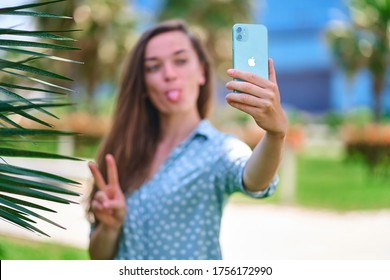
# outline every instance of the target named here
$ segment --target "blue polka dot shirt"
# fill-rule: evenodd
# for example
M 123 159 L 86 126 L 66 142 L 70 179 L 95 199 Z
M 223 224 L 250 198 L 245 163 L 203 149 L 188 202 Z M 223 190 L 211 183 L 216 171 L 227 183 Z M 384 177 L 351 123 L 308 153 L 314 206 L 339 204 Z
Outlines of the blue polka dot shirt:
M 242 192 L 254 197 L 262 198 L 270 195 L 275 191 L 277 180 L 276 176 L 273 181 L 264 191 L 253 193 L 245 191 L 242 180 L 244 167 L 252 152 L 246 144 L 230 135 L 219 132 L 206 120 L 202 120 L 193 133 L 182 143 L 174 149 L 151 180 L 145 183 L 137 190 L 128 197 L 126 202 L 128 211 L 122 230 L 115 259 L 187 259 L 222 259 L 219 240 L 221 220 L 224 205 L 231 194 L 235 192 Z

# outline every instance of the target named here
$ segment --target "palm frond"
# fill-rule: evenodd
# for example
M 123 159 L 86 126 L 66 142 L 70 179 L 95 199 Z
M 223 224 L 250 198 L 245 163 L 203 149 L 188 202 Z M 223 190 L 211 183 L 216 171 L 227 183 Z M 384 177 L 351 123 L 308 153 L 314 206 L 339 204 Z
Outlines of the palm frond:
M 24 75 L 19 74 L 11 71 L 3 70 L 2 71 L 2 72 L 15 76 L 19 78 L 25 79 L 30 81 L 33 82 L 41 84 L 44 86 L 54 87 L 55 88 L 63 90 L 69 92 L 74 92 L 74 90 L 55 84 L 39 79 L 31 77 Z
M 37 220 L 43 221 L 63 229 L 61 225 L 43 216 L 40 212 L 56 212 L 48 206 L 31 200 L 45 201 L 63 204 L 74 204 L 75 202 L 67 197 L 77 197 L 81 194 L 69 189 L 81 184 L 73 180 L 48 172 L 7 164 L 6 157 L 81 160 L 75 157 L 18 148 L 13 146 L 21 142 L 31 142 L 33 137 L 68 135 L 75 135 L 75 133 L 51 129 L 33 129 L 23 127 L 13 116 L 18 115 L 31 121 L 50 128 L 54 127 L 47 120 L 43 120 L 39 113 L 52 118 L 59 118 L 48 110 L 57 107 L 73 105 L 63 99 L 58 99 L 59 96 L 66 96 L 74 91 L 60 83 L 53 81 L 73 81 L 68 76 L 53 72 L 38 63 L 44 60 L 57 60 L 61 62 L 83 64 L 81 62 L 66 58 L 55 56 L 50 53 L 52 50 L 71 51 L 79 49 L 69 45 L 52 43 L 55 41 L 60 41 L 66 43 L 73 43 L 74 39 L 60 34 L 75 32 L 75 30 L 23 30 L 12 27 L 2 26 L 0 30 L 0 50 L 7 55 L 0 57 L 0 75 L 7 78 L 0 82 L 0 128 L 0 197 L 0 219 L 8 222 L 32 232 L 49 236 L 37 226 Z M 60 20 L 67 20 L 72 18 L 68 16 L 30 10 L 38 7 L 61 2 L 66 0 L 57 0 L 40 3 L 34 3 L 10 7 L 0 8 L 0 15 L 5 15 L 31 17 L 48 17 Z M 20 93 L 38 92 L 46 95 L 42 97 L 29 98 Z M 55 94 L 58 98 L 48 98 L 50 94 Z M 29 41 L 24 37 L 32 37 L 34 41 Z
M 77 185 L 81 184 L 80 183 L 64 177 L 53 174 L 46 172 L 31 169 L 15 166 L 10 165 L 8 164 L 0 163 L 0 172 L 2 173 L 6 173 L 18 175 L 23 176 L 30 176 L 38 179 L 55 181 L 61 183 Z
M 61 45 L 49 43 L 44 43 L 28 41 L 18 40 L 5 39 L 1 39 L 0 42 L 0 46 L 4 46 L 23 47 L 27 47 L 42 48 L 46 49 L 65 50 L 79 50 L 79 48 L 67 46 L 65 45 Z
M 68 156 L 49 153 L 33 151 L 17 149 L 5 148 L 0 148 L 0 156 L 15 157 L 39 158 L 52 159 L 64 159 L 80 161 L 82 159 L 80 159 L 73 157 Z
M 64 0 L 53 0 L 55 1 L 50 1 L 39 3 L 35 3 L 20 5 L 15 6 L 11 7 L 4 8 L 0 8 L 0 14 L 10 15 L 14 15 L 14 12 L 19 10 L 31 8 L 35 8 L 41 6 L 43 6 L 51 4 L 66 1 Z M 72 17 L 60 16 L 56 16 L 56 15 L 53 17 L 60 17 L 69 19 Z
M 0 50 L 17 53 L 24 54 L 37 57 L 42 57 L 50 59 L 55 60 L 66 62 L 76 63 L 79 64 L 83 64 L 83 62 L 78 61 L 64 58 L 51 55 L 37 52 L 26 50 L 21 49 L 11 48 L 0 47 Z
M 52 78 L 67 80 L 71 81 L 73 80 L 69 78 L 58 74 L 35 67 L 29 66 L 24 63 L 26 63 L 33 60 L 40 59 L 37 57 L 33 57 L 22 61 L 13 62 L 13 61 L 4 60 L 0 59 L 0 69 L 4 69 L 9 68 L 11 69 L 23 71 L 32 74 L 39 75 Z
M 59 31 L 38 31 L 20 30 L 5 28 L 0 28 L 0 34 L 9 35 L 15 35 L 33 37 L 39 38 L 56 40 L 67 41 L 76 41 L 75 39 L 54 34 L 52 33 L 55 32 L 59 33 Z M 72 32 L 77 31 L 79 30 L 68 30 L 66 31 L 62 31 L 62 33 L 67 32 Z
M 49 90 L 51 89 L 45 89 L 41 88 L 24 86 L 12 84 L 0 82 L 0 89 L 1 87 L 10 88 L 23 90 L 30 91 L 34 91 L 47 93 L 51 93 L 59 95 L 65 95 L 65 93 L 64 92 Z

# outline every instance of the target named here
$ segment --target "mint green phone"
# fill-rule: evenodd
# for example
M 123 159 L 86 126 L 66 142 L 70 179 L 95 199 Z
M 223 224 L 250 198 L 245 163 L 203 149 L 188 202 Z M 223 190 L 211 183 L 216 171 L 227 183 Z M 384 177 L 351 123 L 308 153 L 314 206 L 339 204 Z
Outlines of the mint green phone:
M 268 79 L 268 34 L 267 29 L 264 25 L 258 24 L 246 24 L 236 23 L 232 29 L 232 52 L 233 68 L 244 71 L 253 73 L 264 78 Z

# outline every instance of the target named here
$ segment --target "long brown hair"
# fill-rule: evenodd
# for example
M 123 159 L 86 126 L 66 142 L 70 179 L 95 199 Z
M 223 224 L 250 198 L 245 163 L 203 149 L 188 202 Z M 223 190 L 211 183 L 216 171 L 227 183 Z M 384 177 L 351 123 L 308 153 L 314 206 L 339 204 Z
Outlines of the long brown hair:
M 120 184 L 124 193 L 127 194 L 139 187 L 146 179 L 151 166 L 160 136 L 160 123 L 158 111 L 147 97 L 144 73 L 144 61 L 145 49 L 150 39 L 162 33 L 174 31 L 180 31 L 188 36 L 201 64 L 204 66 L 205 83 L 199 87 L 199 96 L 197 102 L 197 108 L 202 119 L 206 117 L 210 108 L 211 104 L 213 85 L 212 87 L 211 67 L 209 57 L 198 39 L 189 32 L 184 22 L 179 20 L 172 20 L 163 22 L 146 31 L 140 38 L 131 53 L 124 70 L 118 96 L 111 129 L 107 136 L 102 143 L 98 153 L 97 160 L 98 166 L 102 174 L 106 178 L 106 168 L 105 155 L 109 153 L 113 155 L 117 164 Z M 94 188 L 91 199 L 96 191 L 96 185 Z

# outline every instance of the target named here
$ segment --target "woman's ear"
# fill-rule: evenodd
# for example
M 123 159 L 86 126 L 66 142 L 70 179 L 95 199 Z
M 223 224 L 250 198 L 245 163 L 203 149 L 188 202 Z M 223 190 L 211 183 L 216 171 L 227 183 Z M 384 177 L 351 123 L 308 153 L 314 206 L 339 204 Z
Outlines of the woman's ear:
M 204 74 L 200 79 L 199 84 L 200 86 L 204 86 L 206 82 L 206 78 L 205 80 Z
M 200 67 L 199 83 L 200 86 L 204 86 L 206 82 L 206 78 L 204 66 L 205 65 L 201 64 Z

